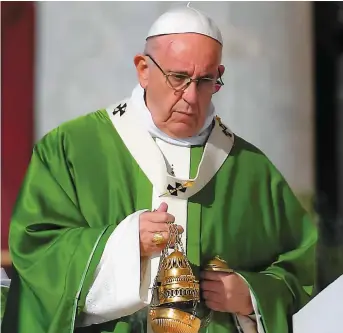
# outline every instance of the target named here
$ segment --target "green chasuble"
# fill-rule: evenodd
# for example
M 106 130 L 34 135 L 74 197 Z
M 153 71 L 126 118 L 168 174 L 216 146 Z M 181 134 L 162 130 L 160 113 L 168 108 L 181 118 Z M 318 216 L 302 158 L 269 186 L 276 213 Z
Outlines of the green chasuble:
M 146 332 L 146 308 L 129 316 L 101 324 L 75 328 L 82 315 L 87 294 L 92 284 L 95 271 L 110 235 L 124 218 L 138 210 L 155 208 L 152 203 L 153 186 L 138 162 L 133 157 L 105 109 L 101 110 L 66 123 L 49 133 L 35 145 L 31 161 L 16 204 L 10 227 L 9 244 L 15 272 L 9 290 L 2 328 L 2 333 L 103 333 L 108 332 L 123 333 Z M 187 239 L 187 253 L 197 275 L 205 264 L 216 255 L 220 256 L 246 280 L 256 299 L 266 333 L 285 333 L 291 331 L 291 316 L 310 299 L 308 291 L 314 282 L 314 253 L 317 236 L 316 229 L 281 175 L 261 151 L 235 135 L 233 147 L 228 150 L 228 156 L 216 167 L 215 174 L 198 186 L 195 181 L 195 192 L 188 198 Z M 237 333 L 232 314 L 215 312 L 211 322 L 202 332 L 215 333 Z M 210 149 L 217 149 L 215 140 L 208 148 L 208 158 L 201 162 L 204 151 L 203 147 L 190 148 L 190 177 L 196 178 L 201 163 L 211 165 Z M 226 138 L 231 135 L 223 124 L 216 120 L 215 131 L 220 134 L 225 145 L 230 146 Z M 139 149 L 149 158 L 149 148 L 142 144 Z M 124 112 L 118 107 L 113 113 L 120 120 Z M 140 135 L 133 131 L 130 135 L 140 144 Z

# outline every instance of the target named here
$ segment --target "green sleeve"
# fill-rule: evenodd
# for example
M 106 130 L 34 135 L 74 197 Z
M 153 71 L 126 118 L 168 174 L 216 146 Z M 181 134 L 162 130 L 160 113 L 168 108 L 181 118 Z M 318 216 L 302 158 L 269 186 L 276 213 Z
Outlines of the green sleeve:
M 91 225 L 82 214 L 69 163 L 66 157 L 62 139 L 56 130 L 43 139 L 34 149 L 30 163 L 15 207 L 10 225 L 9 246 L 14 269 L 2 326 L 2 333 L 69 333 L 73 331 L 76 314 L 82 311 L 86 295 L 92 281 L 93 274 L 108 238 L 115 228 L 115 224 L 97 225 Z
M 278 172 L 274 170 L 271 177 L 269 209 L 274 217 L 274 225 L 269 229 L 274 231 L 280 247 L 280 252 L 273 263 L 261 272 L 239 272 L 246 280 L 257 301 L 258 307 L 266 333 L 287 333 L 292 331 L 292 315 L 295 313 L 309 301 L 315 281 L 315 252 L 317 240 L 317 228 L 299 202 L 286 182 Z

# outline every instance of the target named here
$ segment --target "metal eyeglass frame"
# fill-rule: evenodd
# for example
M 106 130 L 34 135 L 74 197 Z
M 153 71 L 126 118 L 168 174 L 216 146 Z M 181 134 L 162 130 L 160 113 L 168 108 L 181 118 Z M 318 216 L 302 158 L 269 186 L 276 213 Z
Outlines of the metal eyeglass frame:
M 180 92 L 186 90 L 192 82 L 195 82 L 198 88 L 200 82 L 203 81 L 215 81 L 214 87 L 217 83 L 217 85 L 223 86 L 225 82 L 223 82 L 218 68 L 218 79 L 206 78 L 197 78 L 193 79 L 190 77 L 186 75 L 179 73 L 174 72 L 166 73 L 150 54 L 145 54 L 145 56 L 149 57 L 156 66 L 162 73 L 165 76 L 167 85 L 172 89 L 177 92 Z M 172 75 L 175 75 L 184 76 L 187 80 L 185 84 L 182 88 L 178 89 L 176 89 L 170 82 L 168 78 Z M 219 89 L 218 90 L 213 92 L 212 94 L 215 94 Z

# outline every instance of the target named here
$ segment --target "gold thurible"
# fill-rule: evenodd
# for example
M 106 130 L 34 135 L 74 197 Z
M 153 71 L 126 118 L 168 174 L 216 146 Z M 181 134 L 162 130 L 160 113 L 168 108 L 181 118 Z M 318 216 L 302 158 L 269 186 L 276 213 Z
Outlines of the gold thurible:
M 209 310 L 207 315 L 200 318 L 201 309 L 200 302 L 200 284 L 194 275 L 188 259 L 184 250 L 180 235 L 175 224 L 169 222 L 169 227 L 170 233 L 168 242 L 161 255 L 157 274 L 155 278 L 152 290 L 152 297 L 149 312 L 151 326 L 154 333 L 198 333 L 201 327 L 206 327 L 211 320 L 213 312 Z M 206 265 L 205 270 L 209 271 L 234 272 L 228 266 L 226 262 L 217 255 Z M 172 239 L 175 242 L 173 248 L 171 247 Z
M 154 333 L 197 333 L 201 326 L 201 319 L 196 316 L 196 306 L 200 303 L 199 282 L 194 275 L 187 257 L 183 248 L 180 235 L 175 224 L 169 224 L 170 230 L 170 235 L 168 243 L 161 255 L 158 271 L 154 283 L 152 293 L 152 298 L 149 311 L 151 326 Z M 172 239 L 175 240 L 172 252 L 169 254 Z

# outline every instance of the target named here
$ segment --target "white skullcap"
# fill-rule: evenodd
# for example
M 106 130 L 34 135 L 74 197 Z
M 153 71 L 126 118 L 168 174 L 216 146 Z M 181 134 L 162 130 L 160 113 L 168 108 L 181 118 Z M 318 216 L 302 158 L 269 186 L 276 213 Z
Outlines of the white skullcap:
M 222 36 L 219 29 L 211 18 L 195 9 L 188 6 L 173 9 L 161 15 L 153 24 L 148 34 L 147 38 L 155 36 L 172 34 L 193 33 L 201 34 L 213 38 L 221 44 L 223 44 Z

